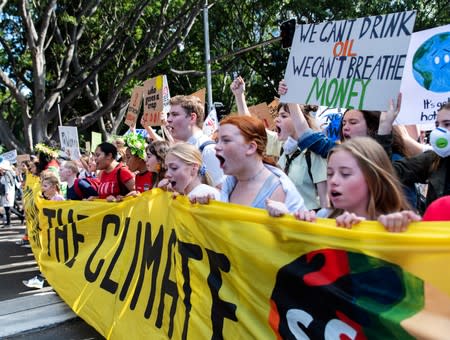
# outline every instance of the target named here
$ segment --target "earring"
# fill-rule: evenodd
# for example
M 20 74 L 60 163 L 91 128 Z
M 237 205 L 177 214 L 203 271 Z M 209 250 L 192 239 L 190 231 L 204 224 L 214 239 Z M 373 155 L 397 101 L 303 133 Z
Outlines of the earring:
M 157 163 L 156 166 L 156 171 L 158 174 L 161 170 L 161 166 L 160 163 Z

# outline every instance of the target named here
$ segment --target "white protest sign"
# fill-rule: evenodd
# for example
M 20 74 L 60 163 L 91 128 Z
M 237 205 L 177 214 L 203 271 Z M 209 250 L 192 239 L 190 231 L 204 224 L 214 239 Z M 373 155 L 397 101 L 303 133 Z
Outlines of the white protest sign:
M 91 134 L 91 152 L 94 153 L 98 145 L 102 143 L 102 134 L 98 132 L 92 131 Z
M 161 113 L 166 114 L 170 111 L 170 96 L 168 84 L 166 75 L 160 75 L 156 77 L 148 80 L 144 82 L 144 90 L 143 94 L 144 102 L 144 114 L 143 121 L 149 126 L 155 126 L 162 125 L 161 117 Z
M 210 137 L 213 136 L 214 132 L 218 129 L 219 124 L 216 110 L 217 109 L 213 108 L 208 115 L 205 120 L 203 124 L 202 130 L 204 134 Z
M 17 150 L 15 149 L 10 151 L 9 151 L 2 154 L 0 156 L 1 157 L 4 159 L 8 160 L 11 164 L 15 164 L 17 161 Z
M 400 84 L 411 34 L 413 29 L 416 13 L 412 11 L 354 19 L 327 22 L 318 24 L 297 25 L 285 74 L 285 80 L 289 89 L 286 95 L 281 97 L 282 102 L 305 104 L 315 104 L 323 106 L 353 108 L 372 110 L 386 110 L 389 104 L 389 100 L 396 97 L 400 89 Z
M 75 160 L 79 160 L 81 156 L 80 154 L 77 127 L 69 126 L 58 126 L 61 148 L 62 152 L 63 151 L 68 155 L 70 159 Z
M 450 101 L 450 25 L 447 25 L 414 33 L 412 36 L 407 57 L 401 86 L 402 98 L 402 105 L 401 110 L 397 119 L 397 124 L 407 124 L 434 125 L 437 112 L 445 103 Z

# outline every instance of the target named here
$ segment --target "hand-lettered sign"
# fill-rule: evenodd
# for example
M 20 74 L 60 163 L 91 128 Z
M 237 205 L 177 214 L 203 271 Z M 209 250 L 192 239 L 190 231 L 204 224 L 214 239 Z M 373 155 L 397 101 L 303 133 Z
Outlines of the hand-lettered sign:
M 286 95 L 281 97 L 282 102 L 305 104 L 317 104 L 323 106 L 353 108 L 372 110 L 386 110 L 389 104 L 389 100 L 396 97 L 399 91 L 410 38 L 412 33 L 416 14 L 413 10 L 398 13 L 314 24 L 298 25 L 296 29 L 285 75 L 285 79 L 289 89 Z
M 64 151 L 69 158 L 73 160 L 76 160 L 80 159 L 80 154 L 77 127 L 73 126 L 58 126 L 59 131 L 60 143 L 62 151 Z
M 144 88 L 140 86 L 138 86 L 133 89 L 130 100 L 125 119 L 125 124 L 131 127 L 136 127 L 136 122 L 141 108 L 142 102 L 143 92 Z
M 143 94 L 144 102 L 144 114 L 143 121 L 145 121 L 148 126 L 157 126 L 162 125 L 162 121 L 163 115 L 168 113 L 170 106 L 169 102 L 170 100 L 170 96 L 168 84 L 166 75 L 160 75 L 156 77 L 148 80 L 144 82 L 144 90 Z
M 404 71 L 401 87 L 402 97 L 403 95 L 401 110 L 397 119 L 398 124 L 411 124 L 430 125 L 434 128 L 434 123 L 438 110 L 446 103 L 450 101 L 450 25 L 447 25 L 417 32 L 412 35 Z

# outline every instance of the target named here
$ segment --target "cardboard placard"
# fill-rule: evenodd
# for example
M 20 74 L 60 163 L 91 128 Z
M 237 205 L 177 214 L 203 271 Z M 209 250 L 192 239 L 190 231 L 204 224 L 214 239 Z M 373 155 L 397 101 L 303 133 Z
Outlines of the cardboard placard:
M 206 90 L 206 88 L 203 88 L 191 94 L 193 96 L 195 96 L 200 99 L 200 101 L 204 104 L 205 104 Z
M 31 159 L 31 158 L 29 154 L 24 154 L 20 155 L 16 155 L 18 156 L 16 158 L 17 162 L 18 167 L 22 162 L 26 161 L 30 161 Z
M 138 118 L 142 103 L 143 93 L 144 88 L 142 86 L 138 86 L 133 89 L 130 100 L 125 119 L 125 124 L 131 127 L 136 127 L 137 118 Z
M 273 120 L 278 116 L 278 107 L 280 103 L 279 97 L 278 99 L 276 96 L 272 102 L 268 104 L 269 111 Z
M 275 124 L 273 119 L 272 116 L 271 111 L 266 103 L 265 102 L 257 105 L 252 106 L 248 108 L 252 116 L 256 117 L 262 120 L 263 121 L 266 128 L 271 130 L 275 128 Z
M 165 115 L 169 112 L 170 108 L 170 96 L 168 84 L 166 75 L 160 75 L 144 82 L 143 100 L 144 104 L 144 115 L 142 121 L 144 121 L 147 126 L 158 126 L 162 125 L 162 119 L 165 119 Z

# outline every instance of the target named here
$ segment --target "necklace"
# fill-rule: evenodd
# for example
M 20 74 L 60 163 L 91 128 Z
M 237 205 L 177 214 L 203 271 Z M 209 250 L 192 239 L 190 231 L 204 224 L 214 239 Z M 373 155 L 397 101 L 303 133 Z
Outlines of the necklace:
M 247 179 L 238 179 L 239 182 L 250 182 L 254 180 L 264 171 L 265 167 L 263 166 L 256 174 L 252 176 Z

